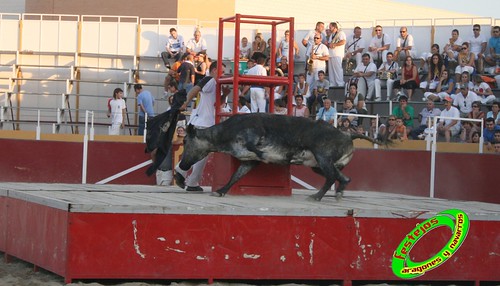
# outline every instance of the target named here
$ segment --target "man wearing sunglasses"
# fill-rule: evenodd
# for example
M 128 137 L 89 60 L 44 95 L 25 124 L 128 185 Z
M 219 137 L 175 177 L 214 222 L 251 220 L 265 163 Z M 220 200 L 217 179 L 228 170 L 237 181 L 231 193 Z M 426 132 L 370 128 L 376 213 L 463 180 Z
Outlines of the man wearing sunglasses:
M 485 58 L 486 62 L 490 65 L 494 67 L 499 59 L 500 61 L 500 26 L 495 26 L 494 28 L 493 26 L 492 35 L 494 35 L 490 38 L 488 43 L 490 48 L 490 55 Z
M 378 24 L 375 28 L 375 32 L 376 34 L 372 39 L 369 45 L 368 51 L 371 53 L 371 59 L 374 61 L 385 62 L 386 60 L 386 56 L 389 51 L 391 44 L 391 42 L 389 36 L 383 33 L 382 27 Z M 379 64 L 377 64 L 378 68 Z
M 320 79 L 317 72 L 326 70 L 326 62 L 329 58 L 329 54 L 328 47 L 322 43 L 322 38 L 320 33 L 316 33 L 314 37 L 314 44 L 309 46 L 306 52 L 308 59 L 312 60 L 312 65 L 308 68 L 312 69 L 307 71 L 307 78 L 306 80 L 310 87 L 316 80 Z
M 483 64 L 486 50 L 487 46 L 487 40 L 485 36 L 481 34 L 481 26 L 478 24 L 474 24 L 473 27 L 473 34 L 467 41 L 470 45 L 470 52 L 471 52 L 475 55 L 476 67 L 479 73 L 483 73 L 483 68 L 484 70 Z
M 416 50 L 414 47 L 414 40 L 412 35 L 408 33 L 408 31 L 407 27 L 401 27 L 400 30 L 400 36 L 397 38 L 396 49 L 394 52 L 394 59 L 396 62 L 401 60 L 400 57 L 402 57 L 404 60 L 407 56 L 411 56 L 412 58 L 416 58 Z

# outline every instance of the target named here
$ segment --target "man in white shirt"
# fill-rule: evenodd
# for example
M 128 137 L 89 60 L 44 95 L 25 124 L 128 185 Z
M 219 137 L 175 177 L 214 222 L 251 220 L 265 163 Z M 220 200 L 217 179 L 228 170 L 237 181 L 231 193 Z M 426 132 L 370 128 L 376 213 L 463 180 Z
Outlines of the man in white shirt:
M 242 94 L 245 94 L 250 89 L 250 94 L 251 112 L 254 113 L 258 112 L 262 113 L 266 113 L 266 94 L 269 94 L 269 89 L 262 86 L 253 85 L 251 86 L 245 86 L 242 91 Z M 267 71 L 264 67 L 265 61 L 266 60 L 265 55 L 259 52 L 255 52 L 253 57 L 256 61 L 256 65 L 248 70 L 247 75 L 260 76 L 267 76 Z
M 364 40 L 361 35 L 362 31 L 362 29 L 358 26 L 354 28 L 354 30 L 353 35 L 348 37 L 346 40 L 346 50 L 344 58 L 347 62 L 348 61 L 353 58 L 355 59 L 356 65 L 358 65 L 362 60 L 362 55 L 366 47 L 365 44 L 366 44 Z
M 342 60 L 344 56 L 345 50 L 346 36 L 344 32 L 340 30 L 339 24 L 336 22 L 329 23 L 330 35 L 327 40 L 328 44 L 329 52 L 328 71 L 330 86 L 338 86 L 343 87 L 345 84 L 343 77 L 344 77 L 342 65 Z
M 445 45 L 444 49 L 443 49 L 446 56 L 447 56 L 450 61 L 456 61 L 458 56 L 458 54 L 462 47 L 463 40 L 459 36 L 459 32 L 457 29 L 453 29 L 452 32 L 452 36 L 449 40 L 449 42 Z
M 329 58 L 329 54 L 328 47 L 322 43 L 322 39 L 320 34 L 316 33 L 314 37 L 314 44 L 309 46 L 306 52 L 307 60 L 312 59 L 312 65 L 311 70 L 308 70 L 306 81 L 310 87 L 315 81 L 319 79 L 318 74 L 319 71 L 326 71 L 326 62 Z
M 368 50 L 370 52 L 371 56 L 371 60 L 374 61 L 376 60 L 381 62 L 385 62 L 387 53 L 388 53 L 391 45 L 391 41 L 388 35 L 384 34 L 381 26 L 377 25 L 375 28 L 375 32 L 376 34 L 371 40 Z
M 192 125 L 196 128 L 201 129 L 207 128 L 213 126 L 215 123 L 216 83 L 215 77 L 217 76 L 217 61 L 214 61 L 210 66 L 210 76 L 205 77 L 195 86 L 188 93 L 186 102 L 182 105 L 181 110 L 186 110 L 189 103 L 200 93 L 200 99 L 197 108 L 193 110 L 188 124 Z M 199 185 L 208 156 L 193 165 L 191 174 L 186 178 L 188 170 L 181 170 L 178 163 L 175 168 L 176 172 L 175 179 L 177 185 L 182 188 L 187 186 L 186 191 L 193 192 L 202 192 L 203 190 Z M 223 86 L 222 87 L 221 103 L 230 91 L 229 87 Z
M 392 76 L 385 78 L 376 78 L 374 82 L 375 90 L 375 101 L 381 101 L 381 94 L 382 96 L 381 90 L 382 86 L 387 86 L 387 100 L 390 100 L 392 94 L 393 86 L 395 80 L 397 75 L 397 70 L 400 68 L 397 62 L 393 60 L 393 54 L 389 52 L 386 57 L 386 62 L 381 65 L 378 70 L 379 73 L 387 75 L 389 74 Z
M 201 38 L 201 34 L 200 30 L 196 29 L 194 33 L 194 38 L 190 39 L 186 45 L 186 52 L 191 53 L 193 56 L 199 53 L 203 53 L 206 54 L 207 50 L 207 45 L 205 39 Z
M 440 119 L 438 123 L 437 130 L 440 135 L 444 135 L 446 142 L 450 142 L 451 137 L 458 135 L 461 129 L 461 125 L 459 120 L 460 116 L 460 112 L 456 107 L 452 106 L 452 101 L 451 97 L 447 96 L 443 99 L 445 108 L 442 110 L 440 115 L 444 117 L 457 118 L 457 120 L 449 119 Z
M 477 62 L 476 66 L 480 74 L 481 73 L 482 73 L 484 69 L 484 62 L 485 54 L 487 46 L 487 40 L 485 36 L 481 34 L 481 26 L 478 24 L 474 24 L 473 27 L 473 34 L 467 41 L 469 42 L 470 46 L 470 52 L 474 53 L 475 57 L 475 59 Z
M 394 60 L 397 61 L 401 60 L 400 58 L 401 56 L 404 60 L 407 56 L 411 56 L 412 58 L 416 58 L 416 50 L 414 47 L 414 40 L 412 35 L 408 33 L 407 27 L 401 27 L 400 30 L 400 36 L 397 38 L 396 49 L 394 52 Z
M 323 42 L 326 37 L 326 35 L 324 31 L 324 23 L 322 22 L 317 22 L 316 25 L 315 30 L 310 31 L 302 40 L 302 43 L 305 48 L 306 46 L 306 50 L 315 43 L 314 38 L 318 33 L 321 37 L 321 42 Z M 306 52 L 306 58 L 309 56 Z
M 470 91 L 467 85 L 460 84 L 462 85 L 458 86 L 459 90 L 456 94 L 453 103 L 454 106 L 458 107 L 460 114 L 461 117 L 467 117 L 468 115 L 472 110 L 472 106 L 473 102 L 482 100 L 477 96 L 476 92 Z
M 367 93 L 365 96 L 366 99 L 370 99 L 370 101 L 373 96 L 374 88 L 374 83 L 376 76 L 377 69 L 376 65 L 372 62 L 370 60 L 370 56 L 368 53 L 364 53 L 362 57 L 362 63 L 358 65 L 354 71 L 353 77 L 363 77 L 366 79 L 367 85 Z
M 169 59 L 175 59 L 175 61 L 179 61 L 184 51 L 184 44 L 185 46 L 184 40 L 182 36 L 177 34 L 176 28 L 172 28 L 168 31 L 170 32 L 170 36 L 167 38 L 167 42 L 165 47 L 166 51 L 162 52 L 161 55 L 166 67 L 170 67 Z

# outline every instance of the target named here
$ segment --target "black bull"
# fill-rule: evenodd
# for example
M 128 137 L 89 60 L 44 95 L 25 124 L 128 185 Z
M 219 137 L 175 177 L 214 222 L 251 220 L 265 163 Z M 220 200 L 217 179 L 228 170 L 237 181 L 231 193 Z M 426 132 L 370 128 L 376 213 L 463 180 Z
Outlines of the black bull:
M 213 194 L 224 196 L 229 190 L 231 186 L 261 162 L 285 165 L 292 164 L 309 166 L 315 172 L 326 178 L 325 183 L 319 191 L 310 197 L 319 201 L 337 180 L 339 185 L 336 191 L 337 198 L 341 197 L 346 186 L 351 181 L 341 171 L 352 159 L 354 149 L 353 144 L 353 139 L 364 139 L 373 143 L 382 144 L 387 143 L 359 134 L 347 134 L 322 121 L 315 121 L 305 118 L 260 113 L 236 115 L 217 125 L 206 129 L 196 129 L 191 126 L 187 127 L 187 135 L 184 141 L 184 151 L 179 167 L 183 170 L 189 170 L 192 165 L 212 152 L 220 152 L 229 154 L 241 161 L 241 165 L 231 177 L 228 183 Z M 184 186 L 184 178 L 177 172 L 176 181 L 179 186 Z

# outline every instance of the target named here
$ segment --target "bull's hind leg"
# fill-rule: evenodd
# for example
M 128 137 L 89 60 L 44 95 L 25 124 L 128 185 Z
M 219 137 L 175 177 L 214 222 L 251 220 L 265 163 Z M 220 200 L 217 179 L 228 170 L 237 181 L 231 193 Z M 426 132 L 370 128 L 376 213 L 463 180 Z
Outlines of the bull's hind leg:
M 337 171 L 338 175 L 339 186 L 336 191 L 336 199 L 339 200 L 342 198 L 344 189 L 351 180 L 351 179 L 343 174 L 338 168 L 334 167 Z
M 245 175 L 252 169 L 260 163 L 259 161 L 241 161 L 240 165 L 236 171 L 231 177 L 228 183 L 224 186 L 212 194 L 212 195 L 222 197 L 220 196 L 225 196 L 225 195 L 233 185 Z

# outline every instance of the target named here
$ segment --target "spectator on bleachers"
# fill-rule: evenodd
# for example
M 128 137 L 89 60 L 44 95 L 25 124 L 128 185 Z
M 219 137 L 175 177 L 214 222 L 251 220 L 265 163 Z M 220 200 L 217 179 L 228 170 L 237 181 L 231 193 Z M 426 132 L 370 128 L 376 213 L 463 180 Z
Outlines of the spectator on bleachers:
M 366 79 L 367 85 L 367 94 L 365 97 L 365 99 L 371 100 L 373 96 L 374 90 L 374 82 L 376 78 L 377 67 L 374 63 L 370 61 L 370 54 L 366 53 L 362 55 L 362 61 L 361 63 L 357 65 L 356 69 L 354 70 L 353 77 L 363 77 Z
M 329 52 L 327 46 L 322 43 L 321 36 L 317 33 L 314 38 L 314 45 L 309 45 L 306 52 L 307 60 L 312 59 L 312 65 L 308 71 L 306 80 L 311 87 L 315 80 L 318 80 L 318 71 L 326 71 L 326 62 L 329 58 Z
M 394 89 L 398 90 L 402 88 L 406 89 L 408 94 L 408 99 L 411 100 L 413 94 L 415 89 L 419 86 L 419 80 L 417 66 L 413 63 L 413 59 L 411 57 L 407 57 L 401 71 L 401 79 L 394 82 Z
M 473 34 L 467 41 L 470 45 L 470 50 L 475 56 L 475 61 L 477 62 L 476 66 L 479 73 L 483 73 L 484 71 L 484 61 L 487 45 L 487 40 L 485 36 L 481 34 L 481 26 L 478 24 L 474 24 L 473 27 Z
M 279 63 L 275 66 L 278 68 L 282 71 L 284 76 L 288 76 L 289 70 L 289 66 L 287 56 L 282 56 Z
M 390 99 L 392 95 L 393 85 L 395 80 L 397 76 L 397 71 L 399 70 L 399 66 L 397 62 L 393 58 L 393 53 L 389 52 L 386 57 L 386 62 L 382 63 L 378 70 L 377 77 L 374 82 L 375 90 L 375 101 L 381 101 L 381 97 L 382 93 L 381 90 L 383 86 L 387 88 L 387 100 L 391 100 Z
M 175 61 L 179 61 L 184 52 L 185 47 L 185 43 L 183 37 L 176 32 L 178 31 L 174 28 L 169 29 L 170 35 L 167 39 L 167 42 L 165 47 L 166 51 L 162 52 L 161 56 L 166 67 L 169 67 L 170 65 L 169 59 L 175 59 Z
M 435 92 L 424 92 L 424 95 L 423 100 L 425 101 L 428 99 L 435 101 L 439 101 L 443 99 L 443 98 L 447 96 L 451 96 L 453 98 L 456 92 L 455 90 L 456 88 L 455 82 L 452 76 L 450 76 L 450 72 L 448 70 L 444 69 L 441 74 L 441 77 L 436 88 Z
M 283 56 L 289 57 L 290 41 L 290 34 L 289 30 L 286 30 L 284 35 L 284 39 L 282 39 L 279 43 L 277 50 L 277 56 L 278 62 L 281 61 L 281 60 Z M 299 53 L 298 43 L 294 40 L 292 44 L 293 53 L 294 57 L 298 57 Z
M 308 58 L 310 54 L 307 53 L 307 50 L 309 50 L 310 46 L 316 45 L 315 37 L 318 35 L 320 36 L 321 40 L 320 42 L 324 42 L 326 35 L 324 31 L 324 22 L 317 22 L 314 30 L 310 31 L 306 35 L 302 40 L 302 43 L 305 48 L 306 46 L 306 55 L 305 53 L 306 58 Z
M 453 104 L 455 106 L 459 108 L 461 118 L 462 117 L 467 117 L 468 115 L 472 110 L 472 106 L 474 102 L 479 101 L 480 101 L 480 99 L 476 94 L 476 93 L 468 89 L 468 87 L 464 85 L 460 85 L 460 87 L 455 96 Z
M 487 147 L 488 150 L 492 150 L 495 139 L 498 136 L 500 139 L 500 127 L 499 125 L 495 125 L 494 119 L 492 118 L 487 118 L 485 123 L 485 127 L 483 131 L 484 142 Z M 499 135 L 496 134 L 498 133 Z
M 245 97 L 241 96 L 238 99 L 238 108 L 237 112 L 240 114 L 249 113 L 251 113 L 251 111 L 248 107 L 248 102 Z
M 365 98 L 362 94 L 358 93 L 357 89 L 357 85 L 355 83 L 351 83 L 349 87 L 349 91 L 347 95 L 345 96 L 351 98 L 358 114 L 368 114 L 366 105 Z M 359 125 L 363 124 L 362 123 L 362 119 L 364 118 L 359 118 Z
M 489 104 L 496 100 L 496 96 L 494 95 L 490 86 L 490 85 L 485 82 L 479 74 L 477 74 L 473 76 L 473 80 L 474 86 L 473 90 L 481 99 L 481 103 L 484 104 Z
M 325 73 L 322 69 L 318 73 L 318 80 L 316 80 L 313 84 L 311 88 L 312 89 L 312 93 L 307 102 L 307 105 L 311 113 L 314 114 L 316 104 L 318 104 L 322 107 L 323 107 L 324 99 L 325 101 L 328 97 L 328 92 L 330 85 L 329 81 L 325 78 Z
M 448 61 L 456 61 L 459 53 L 462 47 L 463 40 L 459 37 L 459 32 L 457 29 L 453 29 L 451 34 L 451 38 L 449 38 L 449 42 L 444 46 L 443 51 L 445 56 L 447 57 Z
M 329 55 L 328 66 L 328 73 L 330 85 L 333 87 L 342 87 L 345 85 L 344 78 L 344 74 L 342 66 L 342 60 L 344 56 L 345 51 L 346 37 L 345 33 L 340 29 L 339 23 L 335 22 L 330 22 L 329 27 L 330 35 L 327 39 Z
M 322 120 L 329 123 L 329 124 L 333 124 L 337 113 L 335 108 L 331 105 L 331 100 L 329 99 L 325 99 L 323 103 L 325 105 L 319 109 L 316 115 L 316 120 Z
M 405 141 L 408 140 L 407 134 L 408 132 L 407 128 L 404 124 L 404 122 L 403 118 L 399 117 L 396 117 L 395 124 L 395 128 L 389 134 L 389 135 L 388 139 L 395 140 Z
M 368 136 L 371 138 L 376 138 L 380 135 L 378 134 L 382 135 L 381 130 L 384 129 L 384 131 L 386 127 L 384 124 L 383 125 L 379 119 L 378 123 L 378 127 L 376 118 L 370 118 L 370 126 L 368 130 Z
M 272 49 L 271 44 L 272 38 L 270 38 L 267 40 L 267 44 L 264 50 L 264 52 L 263 52 L 266 57 L 270 60 L 271 58 L 271 47 Z M 276 51 L 276 44 L 274 48 Z M 276 57 L 276 54 L 275 55 Z
M 392 114 L 399 118 L 401 118 L 404 120 L 404 124 L 407 128 L 407 132 L 410 132 L 414 125 L 413 119 L 414 117 L 414 109 L 412 106 L 408 105 L 408 97 L 404 94 L 399 96 L 399 105 L 395 106 L 392 111 Z
M 500 26 L 494 26 L 492 30 L 492 34 L 493 36 L 489 39 L 488 44 L 490 48 L 490 53 L 487 57 L 486 55 L 485 61 L 491 66 L 495 67 L 500 59 Z
M 264 52 L 266 48 L 266 43 L 263 38 L 262 33 L 257 33 L 255 36 L 254 40 L 252 43 L 252 48 L 250 56 L 252 58 L 254 54 L 254 53 L 259 52 L 264 54 Z
M 206 54 L 202 53 L 198 53 L 196 56 L 194 64 L 195 70 L 195 84 L 197 84 L 202 78 L 206 76 L 206 72 L 208 68 L 205 60 Z
M 460 80 L 456 82 L 456 93 L 459 93 L 459 90 L 461 86 L 466 86 L 469 90 L 473 90 L 474 88 L 474 83 L 471 81 L 469 72 L 465 71 L 460 76 Z M 450 96 L 453 98 L 456 96 L 454 95 Z
M 484 120 L 485 118 L 485 112 L 481 110 L 481 105 L 480 101 L 477 101 L 472 103 L 472 110 L 467 116 L 468 118 L 473 119 L 479 119 Z M 480 130 L 481 124 L 481 122 L 472 122 L 473 125 L 479 130 Z
M 491 110 L 492 111 L 487 112 L 486 117 L 487 118 L 493 118 L 495 122 L 496 125 L 500 125 L 500 103 L 499 101 L 495 101 L 492 103 Z
M 344 57 L 345 62 L 346 60 L 346 70 L 350 60 L 354 59 L 355 61 L 354 67 L 360 64 L 362 59 L 362 55 L 365 51 L 366 45 L 365 40 L 361 37 L 362 29 L 357 25 L 354 29 L 353 34 L 346 39 L 346 46 L 345 44 L 346 51 Z
M 168 87 L 170 82 L 174 81 L 177 85 L 180 79 L 180 75 L 178 71 L 179 68 L 184 61 L 187 55 L 183 54 L 180 59 L 173 64 L 172 64 L 170 69 L 168 69 L 168 71 L 164 81 L 164 95 L 168 96 Z
M 439 119 L 438 124 L 437 130 L 438 134 L 444 136 L 446 142 L 450 142 L 452 137 L 458 135 L 461 129 L 461 125 L 459 120 L 460 116 L 460 112 L 456 107 L 452 106 L 453 99 L 450 97 L 446 97 L 443 99 L 445 108 L 441 112 L 441 116 L 451 118 L 458 118 L 456 119 Z
M 368 49 L 371 55 L 372 61 L 385 62 L 387 53 L 391 47 L 391 41 L 389 36 L 382 32 L 382 27 L 378 24 L 375 28 L 375 36 L 371 40 Z
M 478 136 L 479 134 L 480 128 L 478 128 L 470 121 L 463 121 L 461 125 L 460 139 L 462 143 L 471 143 L 473 142 L 473 138 L 477 132 Z
M 338 127 L 341 131 L 349 133 L 357 133 L 356 127 L 352 125 L 349 119 L 348 118 L 345 118 L 341 119 Z
M 240 52 L 239 57 L 241 59 L 250 59 L 251 47 L 248 43 L 248 39 L 245 37 L 244 36 L 241 40 Z
M 296 85 L 295 86 L 294 94 L 295 96 L 299 95 L 303 96 L 304 100 L 308 101 L 307 100 L 310 96 L 311 95 L 309 85 L 306 81 L 306 77 L 304 73 L 300 73 L 298 76 L 298 81 Z
M 275 108 L 274 112 L 275 114 L 286 115 L 287 115 L 287 110 L 285 102 L 283 99 L 277 99 L 276 101 L 275 99 L 274 110 Z
M 308 118 L 310 115 L 309 110 L 305 104 L 304 103 L 304 97 L 301 95 L 295 95 L 295 103 L 293 107 L 292 114 L 292 116 L 300 117 L 304 117 Z
M 357 111 L 353 103 L 353 99 L 349 97 L 346 97 L 344 101 L 342 114 L 343 113 L 348 114 L 357 114 Z M 346 118 L 350 120 L 351 126 L 356 127 L 358 126 L 358 118 L 359 117 L 355 116 L 342 115 L 340 118 L 341 120 Z
M 418 127 L 413 129 L 410 133 L 410 137 L 415 140 L 419 139 L 421 134 L 428 128 L 432 127 L 432 122 L 433 118 L 440 115 L 441 114 L 441 110 L 435 107 L 435 105 L 433 101 L 429 99 L 426 104 L 426 105 L 419 114 L 418 117 L 419 122 L 420 122 Z
M 179 76 L 180 74 L 178 86 L 179 90 L 185 89 L 188 94 L 189 92 L 194 85 L 195 79 L 194 57 L 190 54 L 187 54 L 185 61 L 182 63 L 178 70 Z
M 469 74 L 473 73 L 475 69 L 475 65 L 474 61 L 475 55 L 469 51 L 469 42 L 465 42 L 461 45 L 461 49 L 458 56 L 458 64 L 455 70 L 456 80 L 458 81 L 461 74 L 466 70 Z
M 425 92 L 434 91 L 435 91 L 441 79 L 441 75 L 445 68 L 444 62 L 441 56 L 437 53 L 433 55 L 432 55 L 427 76 L 427 80 L 422 82 L 421 81 L 420 88 L 424 89 Z
M 421 57 L 420 58 L 420 64 L 419 71 L 424 71 L 426 68 L 428 71 L 429 64 L 430 66 L 430 61 L 433 55 L 436 54 L 440 54 L 440 48 L 438 44 L 433 44 L 431 47 L 431 51 L 422 53 Z
M 496 141 L 494 144 L 494 153 L 498 155 L 500 155 L 500 141 Z
M 413 58 L 416 58 L 416 50 L 414 46 L 414 40 L 412 35 L 408 33 L 408 28 L 404 26 L 400 28 L 400 35 L 397 39 L 396 45 L 396 49 L 394 52 L 394 60 L 398 62 L 401 60 L 401 57 L 405 58 L 409 56 Z
M 379 133 L 382 138 L 389 138 L 389 135 L 395 130 L 396 126 L 396 116 L 394 115 L 389 115 L 387 119 L 386 125 L 382 124 L 379 128 Z
M 186 47 L 186 51 L 187 53 L 191 53 L 193 56 L 200 53 L 206 54 L 207 52 L 207 44 L 205 40 L 201 36 L 201 31 L 197 28 L 194 33 L 194 38 L 191 39 L 187 42 Z

